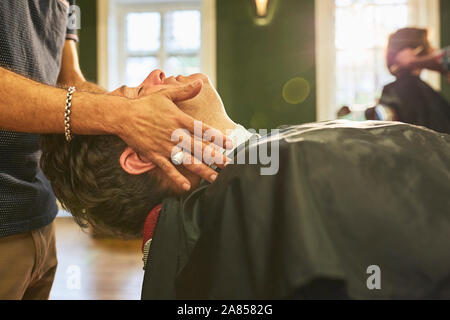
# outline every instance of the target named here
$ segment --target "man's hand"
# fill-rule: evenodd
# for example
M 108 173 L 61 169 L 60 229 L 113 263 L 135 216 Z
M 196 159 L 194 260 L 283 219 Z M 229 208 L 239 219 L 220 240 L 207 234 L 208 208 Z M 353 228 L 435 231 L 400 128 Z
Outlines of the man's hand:
M 190 190 L 190 181 L 182 175 L 169 160 L 173 149 L 176 144 L 171 139 L 172 133 L 178 129 L 185 129 L 192 134 L 186 138 L 192 142 L 190 150 L 202 149 L 204 153 L 215 154 L 210 148 L 214 149 L 213 144 L 203 141 L 203 137 L 194 137 L 194 119 L 180 110 L 175 103 L 194 98 L 202 89 L 202 81 L 198 81 L 179 88 L 163 90 L 135 100 L 130 100 L 130 107 L 131 117 L 119 125 L 118 135 L 130 146 L 143 156 L 159 167 L 183 190 Z M 204 163 L 197 163 L 193 163 L 185 166 L 188 170 L 209 181 L 215 181 L 217 173 Z M 214 143 L 223 148 L 232 145 L 232 141 L 228 139 L 220 132 L 203 123 L 201 135 L 207 131 L 215 137 Z M 225 166 L 228 159 L 220 154 L 220 160 L 217 164 L 221 169 Z

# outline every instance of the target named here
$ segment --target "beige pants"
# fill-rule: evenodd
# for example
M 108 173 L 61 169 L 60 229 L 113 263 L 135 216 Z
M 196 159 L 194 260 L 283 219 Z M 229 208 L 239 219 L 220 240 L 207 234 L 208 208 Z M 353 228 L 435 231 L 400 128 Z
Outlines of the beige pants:
M 48 226 L 26 233 L 0 238 L 0 300 L 11 299 L 37 299 L 41 300 L 48 299 L 56 271 L 57 263 L 55 240 L 54 223 Z

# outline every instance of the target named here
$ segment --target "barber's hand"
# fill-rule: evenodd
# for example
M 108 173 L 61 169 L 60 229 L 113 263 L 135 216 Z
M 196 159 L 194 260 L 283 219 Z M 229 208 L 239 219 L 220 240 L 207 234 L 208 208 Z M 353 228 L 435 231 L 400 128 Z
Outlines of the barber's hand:
M 190 182 L 175 168 L 170 159 L 174 146 L 178 143 L 171 141 L 172 133 L 178 129 L 186 129 L 191 135 L 186 137 L 191 143 L 191 151 L 200 149 L 214 155 L 214 151 L 210 151 L 216 148 L 212 143 L 201 140 L 206 130 L 216 138 L 212 141 L 220 147 L 231 147 L 232 141 L 225 136 L 219 131 L 205 124 L 202 124 L 202 137 L 194 137 L 194 119 L 180 110 L 175 103 L 194 98 L 202 90 L 203 82 L 199 80 L 191 84 L 173 89 L 162 90 L 139 99 L 130 100 L 131 118 L 121 125 L 119 136 L 130 146 L 143 156 L 151 161 L 165 172 L 171 180 L 184 190 L 190 190 Z M 217 173 L 205 164 L 192 162 L 192 164 L 184 165 L 187 169 L 199 176 L 211 182 L 217 177 Z M 228 159 L 216 152 L 216 165 L 221 168 L 225 166 Z

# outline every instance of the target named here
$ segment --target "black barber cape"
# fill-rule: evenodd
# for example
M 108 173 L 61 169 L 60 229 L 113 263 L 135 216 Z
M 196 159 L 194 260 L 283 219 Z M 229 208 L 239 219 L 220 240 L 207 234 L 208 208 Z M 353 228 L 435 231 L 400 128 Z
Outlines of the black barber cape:
M 248 299 L 349 298 L 355 299 L 450 298 L 450 136 L 407 124 L 384 122 L 329 122 L 285 128 L 278 135 L 264 138 L 244 149 L 246 153 L 276 138 L 279 142 L 279 172 L 275 175 L 260 175 L 261 165 L 229 165 L 212 185 L 202 187 L 184 199 L 167 199 L 163 205 L 153 239 L 143 285 L 142 299 Z M 378 276 L 378 285 L 374 288 L 372 275 Z
M 450 104 L 441 94 L 437 92 L 417 76 L 407 75 L 403 75 L 394 82 L 385 86 L 379 103 L 390 107 L 394 109 L 399 121 L 411 124 L 423 126 L 439 132 L 450 134 Z

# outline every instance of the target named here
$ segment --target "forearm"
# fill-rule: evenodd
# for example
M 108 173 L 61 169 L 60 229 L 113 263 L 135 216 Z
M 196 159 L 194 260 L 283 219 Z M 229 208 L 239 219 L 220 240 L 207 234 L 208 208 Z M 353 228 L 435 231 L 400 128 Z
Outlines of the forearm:
M 108 91 L 94 83 L 87 81 L 86 80 L 80 70 L 75 70 L 71 72 L 67 72 L 67 69 L 63 69 L 60 74 L 58 80 L 58 86 L 66 88 L 70 86 L 76 86 L 77 91 L 81 91 L 95 93 L 105 93 Z
M 80 68 L 78 56 L 76 46 L 74 41 L 70 40 L 66 40 L 63 50 L 60 73 L 57 80 L 58 85 L 63 87 L 74 86 L 77 88 L 77 91 L 85 91 L 95 93 L 106 93 L 106 90 L 96 84 L 86 81 L 86 80 Z
M 47 86 L 23 77 L 0 67 L 0 130 L 34 133 L 64 133 L 64 110 L 67 91 L 64 89 Z M 72 131 L 76 134 L 113 134 L 117 132 L 116 123 L 120 123 L 125 106 L 129 103 L 127 98 L 113 97 L 107 95 L 76 91 L 73 96 L 71 121 Z
M 437 53 L 439 54 L 434 53 L 430 55 L 421 57 L 417 57 L 412 63 L 413 68 L 428 69 L 436 71 L 443 72 L 445 72 L 446 71 L 442 62 L 444 52 Z
M 82 91 L 84 91 L 94 93 L 100 93 L 102 94 L 107 93 L 107 90 L 94 83 L 87 81 L 85 81 L 77 84 L 76 86 L 77 90 Z
M 108 92 L 107 91 L 107 90 L 94 83 L 87 81 L 83 78 L 75 78 L 75 76 L 72 80 L 61 82 L 58 83 L 58 86 L 65 88 L 66 88 L 70 86 L 75 86 L 78 92 L 79 91 L 103 94 Z

